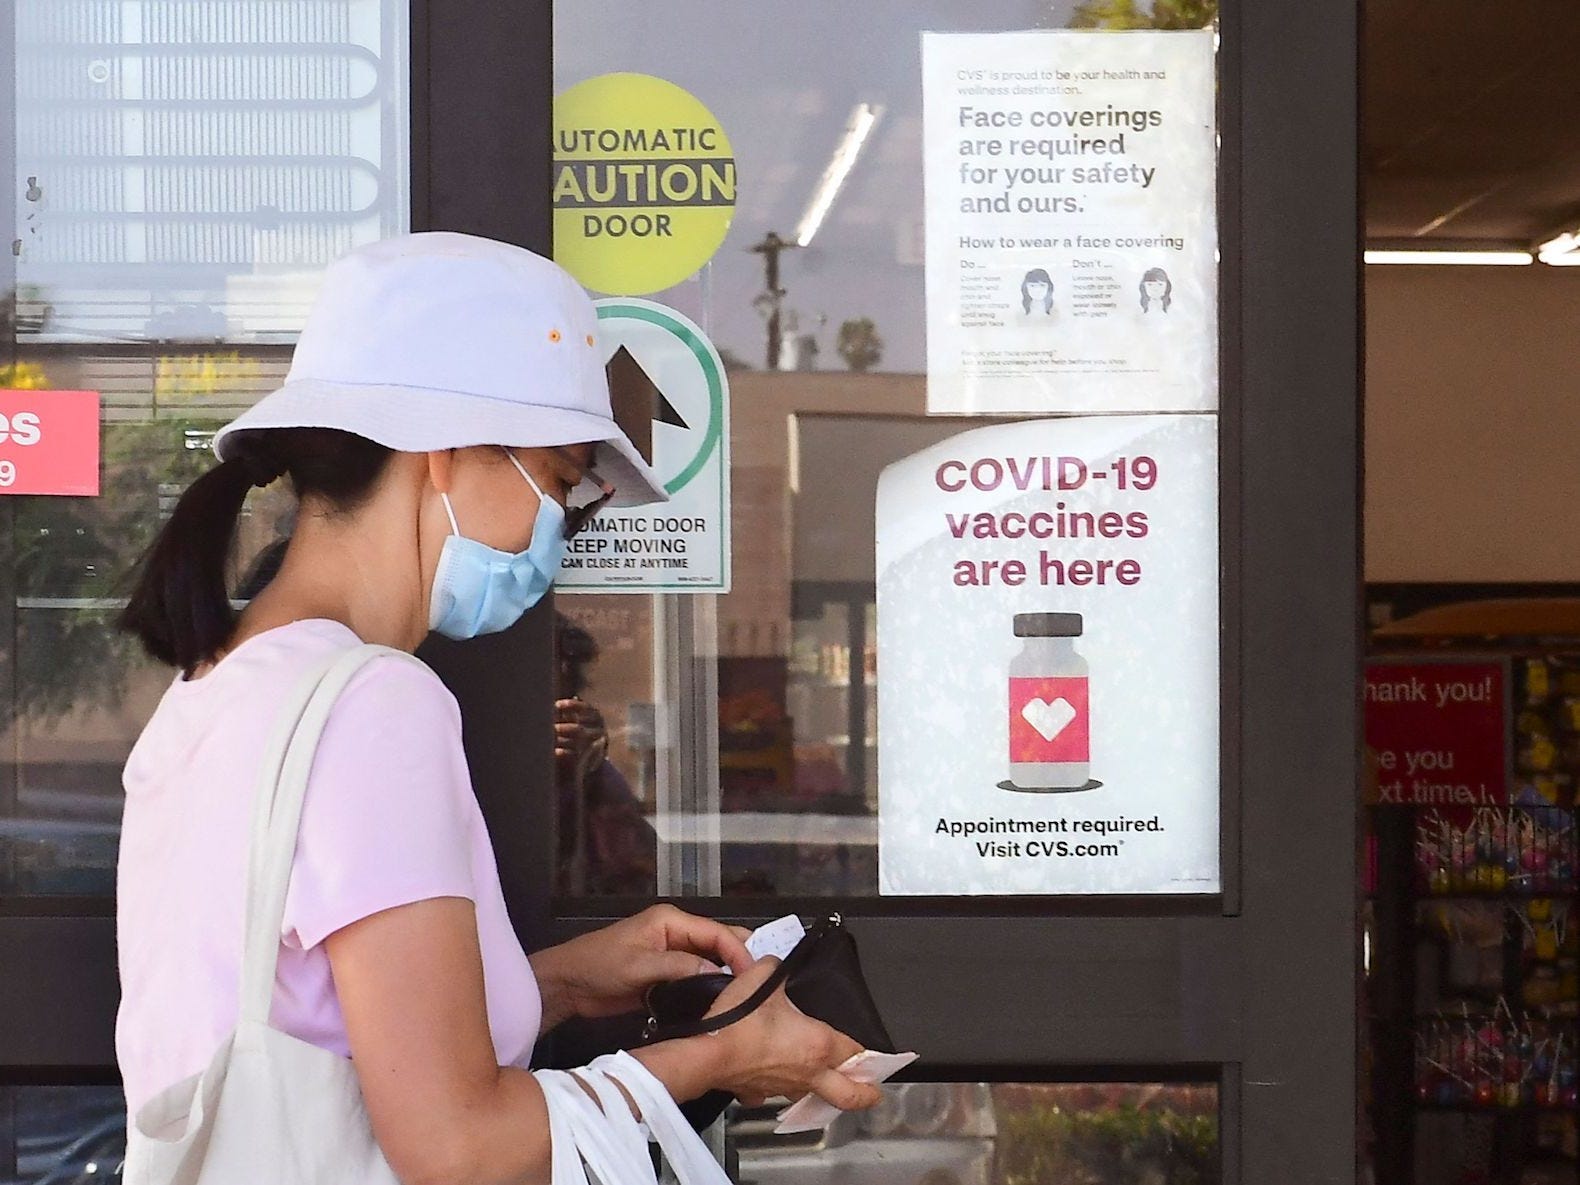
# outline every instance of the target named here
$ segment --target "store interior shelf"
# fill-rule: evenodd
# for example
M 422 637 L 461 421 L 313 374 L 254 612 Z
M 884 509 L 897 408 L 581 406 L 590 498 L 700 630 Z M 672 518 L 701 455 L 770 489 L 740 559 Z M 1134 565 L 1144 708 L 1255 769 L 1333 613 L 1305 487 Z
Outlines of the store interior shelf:
M 1538 1113 L 1572 1114 L 1575 1108 L 1571 1105 L 1561 1104 L 1540 1104 L 1523 1102 L 1512 1106 L 1497 1104 L 1484 1105 L 1471 1103 L 1449 1104 L 1419 1101 L 1415 1104 L 1420 1111 L 1490 1116 L 1495 1115 L 1514 1115 Z

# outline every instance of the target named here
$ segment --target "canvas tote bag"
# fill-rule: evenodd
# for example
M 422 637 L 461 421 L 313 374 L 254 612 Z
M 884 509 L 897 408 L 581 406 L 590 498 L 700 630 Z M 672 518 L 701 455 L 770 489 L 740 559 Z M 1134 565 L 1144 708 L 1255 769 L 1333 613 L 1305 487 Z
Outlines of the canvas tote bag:
M 123 1181 L 134 1185 L 401 1185 L 375 1140 L 352 1062 L 268 1026 L 286 898 L 305 793 L 314 754 L 333 705 L 352 677 L 368 662 L 385 653 L 422 666 L 411 654 L 366 644 L 334 656 L 314 670 L 293 693 L 266 751 L 251 822 L 239 1023 L 216 1050 L 205 1070 L 163 1091 L 144 1105 L 130 1123 Z M 646 1144 L 655 1141 L 682 1185 L 729 1185 L 728 1179 L 661 1083 L 630 1055 L 618 1052 L 571 1074 L 545 1070 L 536 1073 L 549 1109 L 553 1185 L 587 1185 L 588 1173 L 602 1185 L 649 1185 L 657 1180 Z M 646 1121 L 638 1124 L 615 1086 L 617 1081 L 637 1103 Z M 578 1083 L 594 1089 L 596 1105 Z
M 164 1090 L 141 1108 L 129 1125 L 124 1182 L 137 1185 L 399 1185 L 372 1132 L 353 1062 L 269 1027 L 269 1020 L 285 904 L 303 801 L 314 753 L 333 705 L 349 681 L 366 663 L 383 654 L 423 665 L 410 654 L 366 644 L 336 655 L 316 668 L 293 693 L 266 750 L 251 822 L 239 1020 L 202 1072 Z

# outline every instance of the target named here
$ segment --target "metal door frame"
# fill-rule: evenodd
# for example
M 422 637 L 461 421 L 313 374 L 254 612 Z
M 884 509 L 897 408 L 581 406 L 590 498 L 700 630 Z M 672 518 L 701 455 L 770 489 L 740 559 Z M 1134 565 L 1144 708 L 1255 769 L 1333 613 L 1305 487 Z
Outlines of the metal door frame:
M 1220 899 L 841 900 L 862 939 L 864 962 L 901 1041 L 926 1049 L 931 1074 L 956 1078 L 1213 1080 L 1221 1086 L 1224 1182 L 1331 1182 L 1355 1179 L 1360 602 L 1360 274 L 1358 185 L 1358 13 L 1354 5 L 1309 5 L 1296 0 L 1241 0 L 1222 14 L 1222 383 L 1224 624 L 1224 891 Z M 514 902 L 527 939 L 555 941 L 586 930 L 633 902 L 596 902 L 552 912 L 552 801 L 543 794 L 527 805 L 530 826 L 500 837 L 530 869 L 534 889 Z M 690 901 L 698 910 L 759 921 L 765 902 Z M 550 208 L 542 196 L 527 246 L 550 247 Z M 551 27 L 532 62 L 542 79 L 552 75 Z M 547 134 L 553 97 L 544 92 L 530 121 Z M 776 899 L 765 908 L 816 910 L 832 902 Z M 462 691 L 486 700 L 505 693 L 498 681 Z M 546 720 L 553 692 L 545 685 L 533 715 Z M 475 759 L 487 766 L 495 749 L 479 735 Z M 1000 974 L 984 968 L 984 949 L 999 951 Z

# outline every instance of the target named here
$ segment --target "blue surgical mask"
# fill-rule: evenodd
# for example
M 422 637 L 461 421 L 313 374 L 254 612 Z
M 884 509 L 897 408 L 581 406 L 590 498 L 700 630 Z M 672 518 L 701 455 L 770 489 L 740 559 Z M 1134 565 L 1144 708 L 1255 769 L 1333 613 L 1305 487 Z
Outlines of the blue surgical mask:
M 431 599 L 430 628 L 451 639 L 464 640 L 507 629 L 544 596 L 558 574 L 565 549 L 563 506 L 545 495 L 515 456 L 507 450 L 506 455 L 538 496 L 539 503 L 529 548 L 517 554 L 508 553 L 462 535 L 448 496 L 440 494 L 453 531 L 445 540 L 435 575 Z

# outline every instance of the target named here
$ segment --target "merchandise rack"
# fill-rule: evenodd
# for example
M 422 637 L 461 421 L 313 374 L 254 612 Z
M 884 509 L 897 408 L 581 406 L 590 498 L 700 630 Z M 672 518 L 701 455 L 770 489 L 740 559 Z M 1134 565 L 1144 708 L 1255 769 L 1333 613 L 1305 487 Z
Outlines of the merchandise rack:
M 1525 648 L 1506 652 L 1514 658 L 1511 804 L 1451 807 L 1387 804 L 1368 807 L 1368 887 L 1372 951 L 1367 997 L 1373 1064 L 1370 1104 L 1378 1180 L 1403 1185 L 1522 1185 L 1526 1182 L 1580 1181 L 1576 1095 L 1580 1065 L 1580 838 L 1573 788 L 1580 727 L 1580 686 L 1537 686 L 1564 669 L 1567 683 L 1580 685 L 1580 658 Z M 1461 1116 L 1486 1142 L 1489 1173 L 1417 1179 L 1417 1139 L 1446 1116 Z M 1477 929 L 1476 943 L 1454 930 L 1462 919 Z

